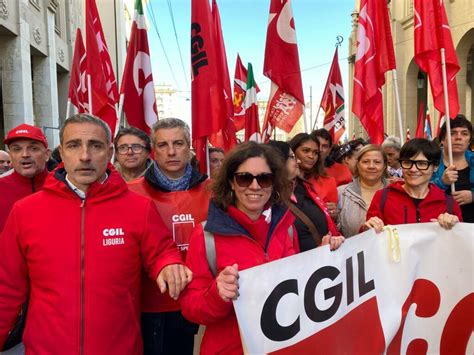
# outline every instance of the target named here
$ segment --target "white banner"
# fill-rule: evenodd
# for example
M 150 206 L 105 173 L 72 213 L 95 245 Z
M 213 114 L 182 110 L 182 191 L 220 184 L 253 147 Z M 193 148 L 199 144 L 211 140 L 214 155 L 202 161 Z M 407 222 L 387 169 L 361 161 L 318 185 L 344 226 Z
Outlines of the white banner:
M 240 272 L 239 287 L 240 296 L 234 304 L 245 348 L 249 354 L 338 354 L 345 353 L 372 354 L 379 353 L 398 354 L 410 352 L 452 354 L 474 353 L 474 318 L 473 265 L 474 237 L 473 224 L 459 223 L 450 231 L 443 230 L 437 223 L 398 225 L 399 244 L 385 232 L 377 235 L 371 230 L 349 239 L 337 250 L 332 252 L 326 246 Z M 399 246 L 400 261 L 393 261 L 392 251 L 397 251 Z

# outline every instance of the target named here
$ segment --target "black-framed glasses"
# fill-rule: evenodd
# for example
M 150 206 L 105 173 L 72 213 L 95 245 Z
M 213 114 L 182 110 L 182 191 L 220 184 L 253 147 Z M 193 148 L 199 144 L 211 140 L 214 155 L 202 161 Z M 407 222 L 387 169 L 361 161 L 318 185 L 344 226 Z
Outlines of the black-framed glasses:
M 140 144 L 132 144 L 130 145 L 124 144 L 117 147 L 117 152 L 120 154 L 127 154 L 130 149 L 133 151 L 131 152 L 138 154 L 138 153 L 142 153 L 146 148 L 146 147 Z
M 427 160 L 399 160 L 400 164 L 403 169 L 410 169 L 415 165 L 417 169 L 421 171 L 430 169 L 429 168 L 429 166 L 434 162 Z
M 247 187 L 252 184 L 254 179 L 256 179 L 258 184 L 263 188 L 267 188 L 272 186 L 273 182 L 274 175 L 270 173 L 263 173 L 258 175 L 254 175 L 250 173 L 246 172 L 238 172 L 234 174 L 235 181 L 239 187 Z

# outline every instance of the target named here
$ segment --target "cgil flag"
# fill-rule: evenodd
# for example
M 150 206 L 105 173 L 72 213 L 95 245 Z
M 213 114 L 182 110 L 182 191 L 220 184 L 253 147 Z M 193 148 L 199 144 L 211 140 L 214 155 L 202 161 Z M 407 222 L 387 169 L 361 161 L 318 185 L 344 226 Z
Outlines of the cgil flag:
M 320 106 L 324 111 L 324 128 L 332 135 L 333 142 L 338 143 L 345 130 L 344 105 L 344 92 L 341 74 L 338 61 L 338 50 L 337 46 L 335 52 L 322 98 Z
M 199 164 L 199 170 L 206 173 L 207 169 L 206 147 L 208 139 L 211 135 L 220 131 L 223 127 L 223 118 L 227 117 L 226 109 L 224 101 L 224 92 L 218 76 L 218 63 L 214 38 L 214 28 L 211 13 L 210 5 L 208 0 L 192 0 L 191 17 L 191 53 L 192 75 L 191 95 L 192 99 L 192 136 L 193 144 Z
M 382 144 L 384 137 L 384 129 L 381 87 L 385 84 L 385 73 L 390 70 L 395 69 L 396 65 L 387 6 L 387 2 L 379 0 L 361 0 L 357 36 L 357 46 L 354 79 L 352 111 L 359 119 L 370 137 L 372 144 Z
M 221 100 L 226 114 L 220 118 L 222 121 L 220 125 L 222 127 L 221 130 L 211 135 L 209 138 L 210 143 L 215 147 L 222 147 L 226 152 L 233 148 L 237 143 L 233 118 L 234 114 L 233 103 L 227 59 L 221 25 L 220 16 L 216 0 L 212 0 L 212 13 L 214 32 L 214 42 L 217 50 L 216 54 L 218 75 L 219 84 L 223 93 Z
M 254 81 L 253 69 L 251 63 L 248 63 L 248 71 L 246 89 L 245 97 L 244 101 L 245 117 L 245 141 L 254 141 L 260 144 L 261 140 L 260 132 L 259 115 L 257 101 L 255 79 Z
M 86 74 L 87 70 L 86 53 L 83 41 L 81 30 L 77 28 L 73 58 L 71 69 L 71 76 L 68 93 L 68 98 L 73 106 L 74 105 L 79 113 L 89 112 L 88 94 Z
M 435 108 L 443 114 L 446 113 L 443 92 L 442 66 L 440 49 L 445 48 L 446 70 L 450 117 L 454 118 L 458 114 L 460 109 L 457 88 L 456 75 L 460 68 L 454 47 L 443 1 L 441 0 L 415 0 L 415 22 L 414 29 L 415 55 L 414 59 L 421 70 L 427 73 L 429 80 Z
M 142 2 L 142 0 L 135 0 L 135 6 L 134 19 L 132 25 L 130 39 L 120 92 L 123 97 L 123 110 L 130 125 L 136 127 L 149 134 L 151 127 L 158 119 L 150 56 L 145 19 Z
M 88 87 L 90 98 L 90 112 L 104 121 L 109 125 L 113 137 L 118 122 L 117 117 L 116 105 L 118 100 L 118 93 L 117 86 L 112 64 L 110 58 L 95 0 L 86 0 L 86 38 Z
M 264 66 L 264 75 L 271 80 L 271 89 L 262 134 L 262 140 L 265 142 L 269 140 L 274 127 L 278 127 L 286 132 L 290 132 L 293 127 L 303 114 L 304 110 L 304 100 L 295 27 L 291 4 L 291 0 L 271 0 L 269 14 L 269 19 L 267 33 Z

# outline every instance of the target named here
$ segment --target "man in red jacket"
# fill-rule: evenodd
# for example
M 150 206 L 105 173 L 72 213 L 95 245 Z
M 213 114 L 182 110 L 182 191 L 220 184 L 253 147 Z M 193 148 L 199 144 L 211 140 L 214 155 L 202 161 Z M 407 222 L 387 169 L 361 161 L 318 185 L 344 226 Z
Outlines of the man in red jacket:
M 175 118 L 165 118 L 158 121 L 152 128 L 152 138 L 155 155 L 155 161 L 141 178 L 129 183 L 129 189 L 150 198 L 154 201 L 163 220 L 172 235 L 177 247 L 184 257 L 188 247 L 190 236 L 194 226 L 206 219 L 209 201 L 209 192 L 206 186 L 207 176 L 201 174 L 190 166 L 190 146 L 191 142 L 189 126 L 182 120 Z M 166 295 L 161 295 L 156 285 L 144 278 L 142 284 L 142 334 L 144 342 L 144 355 L 192 355 L 193 351 L 194 337 L 198 326 L 188 321 L 182 316 L 180 304 Z
M 46 163 L 49 159 L 51 155 L 46 137 L 40 128 L 26 124 L 22 124 L 10 130 L 3 142 L 8 146 L 13 168 L 10 172 L 0 177 L 0 232 L 1 232 L 12 207 L 15 202 L 41 189 L 48 174 L 46 167 Z
M 141 354 L 143 350 L 140 334 L 140 277 L 142 264 L 150 278 L 156 281 L 161 292 L 167 292 L 175 300 L 192 277 L 191 271 L 181 264 L 181 258 L 169 234 L 152 201 L 128 190 L 126 183 L 109 162 L 113 152 L 110 130 L 102 120 L 87 114 L 78 114 L 68 119 L 60 131 L 60 152 L 64 163 L 46 180 L 43 190 L 15 203 L 0 239 L 0 343 L 2 347 L 14 324 L 21 306 L 29 296 L 29 306 L 23 340 L 27 354 Z

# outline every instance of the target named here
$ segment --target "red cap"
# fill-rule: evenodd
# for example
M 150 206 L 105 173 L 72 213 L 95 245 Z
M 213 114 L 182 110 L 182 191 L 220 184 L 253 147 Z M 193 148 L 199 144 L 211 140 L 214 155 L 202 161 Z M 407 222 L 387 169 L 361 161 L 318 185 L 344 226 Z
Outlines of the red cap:
M 30 139 L 41 142 L 47 149 L 48 145 L 47 139 L 43 132 L 40 128 L 26 124 L 22 124 L 9 131 L 6 137 L 3 142 L 4 144 L 9 145 L 13 141 L 19 139 Z

